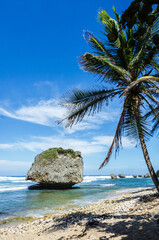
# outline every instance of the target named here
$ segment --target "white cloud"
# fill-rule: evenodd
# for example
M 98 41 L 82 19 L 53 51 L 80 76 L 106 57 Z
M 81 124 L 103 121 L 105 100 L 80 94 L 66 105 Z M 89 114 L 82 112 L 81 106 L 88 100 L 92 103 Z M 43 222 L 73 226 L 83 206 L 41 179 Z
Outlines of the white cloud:
M 56 121 L 64 119 L 67 115 L 67 110 L 65 107 L 58 105 L 56 100 L 54 99 L 49 99 L 51 100 L 44 101 L 44 100 L 35 105 L 25 106 L 20 107 L 20 108 L 13 111 L 8 111 L 4 108 L 0 108 L 0 115 L 19 120 L 21 120 L 34 123 L 52 127 L 52 126 L 56 126 L 57 128 L 57 124 Z M 67 128 L 66 127 L 65 132 L 70 134 L 75 132 L 77 131 L 81 131 L 87 129 L 97 129 L 103 124 L 107 121 L 114 121 L 114 118 L 116 114 L 115 112 L 101 112 L 93 116 L 86 116 L 83 121 L 77 124 L 72 126 L 72 128 Z
M 74 132 L 83 130 L 88 129 L 86 130 L 91 129 L 97 129 L 103 124 L 107 121 L 114 121 L 114 119 L 115 113 L 113 112 L 110 113 L 106 112 L 100 112 L 93 116 L 86 116 L 83 120 L 83 121 L 77 124 L 72 126 L 72 128 L 68 128 L 67 127 L 66 132 L 70 133 L 74 133 Z
M 3 150 L 7 149 L 10 149 L 14 147 L 14 144 L 0 144 L 0 149 L 5 149 Z
M 57 105 L 56 101 L 52 99 L 51 100 L 45 101 L 40 101 L 37 105 L 29 106 L 23 106 L 20 108 L 12 112 L 6 111 L 5 109 L 1 108 L 0 109 L 0 114 L 4 116 L 16 119 L 30 122 L 48 126 L 53 126 L 57 120 L 64 118 L 65 113 L 66 115 L 66 110 L 64 107 Z
M 10 144 L 0 144 L 0 149 L 5 149 L 22 150 L 24 149 L 35 152 L 40 151 L 47 150 L 45 149 L 56 147 L 71 148 L 77 151 L 81 151 L 83 155 L 95 153 L 104 152 L 106 151 L 106 147 L 110 147 L 113 137 L 111 136 L 101 136 L 95 137 L 92 139 L 88 141 L 89 140 L 83 140 L 74 138 L 64 137 L 66 136 L 61 137 L 57 136 L 52 136 L 48 137 L 34 137 L 29 141 L 21 141 Z M 124 137 L 123 140 L 123 147 L 126 148 L 132 148 L 135 146 L 135 142 L 130 141 L 128 138 Z
M 96 143 L 103 145 L 110 146 L 113 140 L 113 136 L 100 136 L 96 137 L 93 137 L 93 141 L 92 144 L 98 144 Z M 131 148 L 135 147 L 137 143 L 133 140 L 130 139 L 126 137 L 122 137 L 122 144 L 123 148 Z
M 25 149 L 31 151 L 35 152 L 40 150 L 42 151 L 47 149 L 50 148 L 56 147 L 71 148 L 75 150 L 80 151 L 84 154 L 88 154 L 92 153 L 103 152 L 104 150 L 104 148 L 100 145 L 97 144 L 96 146 L 92 145 L 91 142 L 87 141 L 63 137 L 63 138 L 56 137 L 52 136 L 54 137 L 35 137 L 30 141 L 26 141 L 16 142 L 12 144 L 0 144 L 0 149 L 4 149 L 21 150 Z

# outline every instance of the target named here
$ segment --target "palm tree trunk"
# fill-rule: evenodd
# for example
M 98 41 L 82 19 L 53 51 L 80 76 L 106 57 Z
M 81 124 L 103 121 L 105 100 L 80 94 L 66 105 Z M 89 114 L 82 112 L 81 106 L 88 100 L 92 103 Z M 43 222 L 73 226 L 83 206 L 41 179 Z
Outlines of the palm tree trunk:
M 144 137 L 140 135 L 140 141 L 144 157 L 149 171 L 151 177 L 153 181 L 158 192 L 159 192 L 159 182 L 155 172 L 152 166 L 149 156 L 146 146 L 144 139 Z

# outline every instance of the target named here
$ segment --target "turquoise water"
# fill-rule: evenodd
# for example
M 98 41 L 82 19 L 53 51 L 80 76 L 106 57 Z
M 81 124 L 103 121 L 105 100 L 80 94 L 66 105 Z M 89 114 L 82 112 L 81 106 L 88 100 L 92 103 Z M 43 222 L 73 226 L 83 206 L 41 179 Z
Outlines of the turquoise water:
M 0 177 L 0 219 L 5 219 L 18 216 L 36 216 L 38 217 L 48 213 L 63 211 L 72 208 L 81 206 L 106 199 L 111 198 L 119 194 L 124 191 L 126 192 L 132 189 L 135 189 L 149 187 L 154 187 L 153 183 L 151 179 L 139 178 L 135 179 L 130 176 L 124 179 L 120 179 L 114 180 L 107 176 L 85 176 L 83 182 L 74 186 L 72 189 L 66 190 L 28 190 L 28 186 L 32 185 L 32 182 L 25 181 L 25 177 Z

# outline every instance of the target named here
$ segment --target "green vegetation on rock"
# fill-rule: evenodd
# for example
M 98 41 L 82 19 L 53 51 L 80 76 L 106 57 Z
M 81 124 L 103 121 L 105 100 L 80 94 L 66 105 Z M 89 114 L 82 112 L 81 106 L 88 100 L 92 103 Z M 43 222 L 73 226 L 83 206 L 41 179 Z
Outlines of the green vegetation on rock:
M 64 154 L 65 155 L 70 154 L 72 158 L 76 158 L 76 154 L 74 150 L 70 149 L 68 149 L 58 148 L 57 150 L 58 154 Z
M 47 165 L 47 161 L 45 159 L 42 163 L 43 166 L 46 166 Z
M 41 158 L 46 159 L 53 159 L 57 158 L 58 155 L 57 148 L 51 148 L 41 153 Z
M 60 147 L 61 148 L 51 148 L 41 153 L 41 158 L 46 159 L 56 159 L 58 157 L 58 153 L 59 155 L 62 154 L 66 156 L 68 154 L 70 154 L 72 158 L 76 158 L 76 156 L 75 151 L 74 151 L 71 149 L 64 149 Z

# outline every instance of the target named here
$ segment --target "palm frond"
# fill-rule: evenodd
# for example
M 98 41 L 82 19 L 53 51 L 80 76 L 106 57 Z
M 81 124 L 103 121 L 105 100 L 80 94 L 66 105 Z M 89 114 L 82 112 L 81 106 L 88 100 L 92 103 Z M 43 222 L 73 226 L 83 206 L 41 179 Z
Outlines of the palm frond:
M 84 31 L 84 37 L 85 39 L 88 43 L 95 51 L 95 53 L 101 56 L 105 56 L 110 58 L 114 61 L 115 61 L 110 51 L 106 49 L 103 43 L 91 33 L 88 31 Z
M 113 8 L 116 18 L 116 20 L 110 17 L 105 10 L 100 11 L 99 14 L 99 20 L 103 27 L 104 32 L 103 33 L 106 37 L 109 40 L 104 42 L 107 47 L 107 49 L 110 49 L 113 56 L 112 50 L 113 52 L 114 50 L 114 56 L 115 60 L 117 57 L 118 59 L 117 63 L 120 63 L 123 68 L 124 66 L 126 70 L 128 65 L 130 57 L 130 53 L 127 44 L 127 40 L 125 34 L 125 33 L 122 29 L 120 21 L 120 17 L 117 13 L 115 9 L 116 8 Z M 120 56 L 121 54 L 121 58 Z
M 67 94 L 64 98 L 63 102 L 61 102 L 61 105 L 63 105 L 67 107 L 70 113 L 63 121 L 65 120 L 69 121 L 66 124 L 67 127 L 70 127 L 78 122 L 82 121 L 83 118 L 87 115 L 93 115 L 98 112 L 102 110 L 103 105 L 107 105 L 112 98 L 118 94 L 121 93 L 122 89 L 118 89 L 114 90 L 114 89 L 107 90 L 107 89 L 96 90 L 91 90 L 85 91 L 79 90 L 75 90 L 72 92 Z
M 116 20 L 118 23 L 118 24 L 122 30 L 122 27 L 120 21 L 120 16 L 116 11 L 115 7 L 113 5 L 113 8 L 112 8 L 116 18 Z
M 156 59 L 152 59 L 150 63 L 150 64 L 153 68 L 154 69 L 155 69 L 158 75 L 159 75 L 159 64 L 154 60 Z M 156 76 L 157 77 L 159 77 L 159 76 Z
M 134 50 L 134 57 L 129 67 L 134 69 L 136 73 L 136 75 L 138 75 L 144 71 L 144 69 L 149 68 L 152 60 L 154 59 L 157 53 L 157 50 L 155 45 L 153 42 L 153 38 L 157 33 L 158 21 L 156 20 L 153 25 L 149 26 L 148 28 L 144 28 L 144 30 L 146 30 L 143 35 L 144 36 L 140 36 L 140 39 L 135 41 L 136 42 Z M 142 32 L 143 27 L 142 25 L 141 30 Z M 140 26 L 138 29 L 139 32 L 140 28 Z
M 152 106 L 146 98 L 144 98 L 144 100 L 147 104 L 149 107 L 150 111 L 148 111 L 145 115 L 146 119 L 147 118 L 151 117 L 153 123 L 154 123 L 152 127 L 151 134 L 155 134 L 153 133 L 159 131 L 159 105 L 158 105 L 155 107 Z
M 103 25 L 105 30 L 107 34 L 117 32 L 119 31 L 119 25 L 118 25 L 116 20 L 110 17 L 106 11 L 105 10 L 101 10 L 98 15 L 98 19 L 102 25 Z
M 157 34 L 159 34 L 159 18 L 158 16 L 154 22 L 153 21 L 152 30 L 152 34 L 153 36 Z
M 150 111 L 145 114 L 146 119 L 147 118 L 151 116 L 152 118 L 153 116 L 153 121 L 157 121 L 159 125 L 159 111 L 157 114 L 158 108 L 159 107 L 154 108 L 150 103 L 144 96 L 143 99 L 146 103 L 148 106 L 150 110 Z M 154 132 L 152 131 L 151 131 L 152 133 Z
M 155 98 L 151 93 L 150 95 L 147 91 L 145 94 L 149 99 L 150 100 L 154 103 L 159 105 L 159 100 Z
M 139 139 L 140 133 L 146 139 L 148 139 L 150 136 L 150 131 L 148 127 L 148 124 L 146 120 L 146 117 L 141 115 L 141 111 L 140 109 L 142 105 L 141 98 L 141 96 L 135 97 L 129 95 L 127 98 L 127 102 L 126 109 L 124 117 L 124 134 L 127 136 L 137 140 Z
M 90 53 L 87 53 L 85 54 L 79 58 L 80 65 L 81 65 L 83 70 L 88 72 L 93 73 L 100 75 L 100 78 L 102 75 L 104 79 L 109 79 L 113 81 L 113 82 L 117 82 L 120 80 L 127 85 L 129 83 L 130 79 L 130 77 L 129 72 L 124 69 L 123 68 L 112 63 L 111 59 L 107 57 L 96 56 Z
M 115 145 L 115 151 L 118 151 L 119 148 L 121 143 L 121 137 L 123 128 L 124 118 L 126 107 L 125 109 L 126 103 L 126 101 L 125 101 L 121 115 L 118 123 L 114 137 L 111 145 L 108 152 L 106 157 L 100 166 L 99 169 L 103 168 L 109 161 L 114 148 Z
M 154 81 L 159 82 L 159 78 L 151 76 L 143 76 L 145 77 L 141 77 L 135 81 L 131 82 L 128 87 L 124 90 L 123 95 L 124 96 L 125 96 L 135 87 L 139 84 L 143 82 L 150 82 L 150 83 Z

